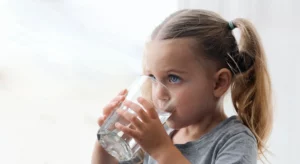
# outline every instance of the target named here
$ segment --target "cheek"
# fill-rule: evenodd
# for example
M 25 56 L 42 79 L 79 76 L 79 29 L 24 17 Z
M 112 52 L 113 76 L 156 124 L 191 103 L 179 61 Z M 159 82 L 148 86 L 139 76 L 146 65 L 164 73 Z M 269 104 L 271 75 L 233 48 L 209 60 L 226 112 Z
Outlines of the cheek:
M 208 107 L 207 106 L 207 104 L 209 104 L 213 98 L 213 93 L 211 89 L 209 87 L 205 86 L 203 87 L 200 86 L 196 87 L 190 87 L 177 94 L 178 100 L 177 98 L 178 108 L 179 108 L 181 112 L 192 112 L 193 110 L 197 110 Z
M 212 110 L 211 109 L 214 103 L 213 93 L 211 88 L 208 87 L 210 86 L 195 86 L 194 84 L 194 87 L 189 86 L 189 87 L 183 89 L 179 92 L 177 92 L 176 97 L 177 95 L 176 111 L 172 119 L 175 122 L 181 122 L 183 123 L 188 122 L 192 122 L 204 115 L 208 112 Z

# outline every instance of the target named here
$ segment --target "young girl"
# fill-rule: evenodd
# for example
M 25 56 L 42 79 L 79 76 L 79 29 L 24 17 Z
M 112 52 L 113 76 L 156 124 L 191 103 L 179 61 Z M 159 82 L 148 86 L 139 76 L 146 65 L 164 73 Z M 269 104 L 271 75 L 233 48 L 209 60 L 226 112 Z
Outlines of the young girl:
M 167 81 L 167 88 L 177 95 L 175 111 L 168 120 L 167 124 L 173 131 L 168 134 L 159 120 L 157 114 L 151 105 L 142 98 L 138 100 L 143 107 L 126 102 L 138 115 L 141 120 L 134 117 L 128 119 L 133 124 L 134 128 L 126 127 L 116 123 L 116 128 L 133 137 L 141 146 L 146 153 L 143 164 L 151 164 L 155 163 L 164 164 L 229 164 L 233 163 L 250 164 L 257 162 L 258 155 L 263 155 L 267 138 L 271 129 L 272 121 L 272 110 L 270 106 L 270 80 L 267 70 L 264 51 L 256 31 L 250 22 L 244 19 L 238 19 L 228 22 L 215 13 L 203 10 L 181 10 L 169 16 L 154 31 L 150 41 L 146 46 L 144 61 L 144 73 L 160 81 Z M 96 142 L 92 160 L 92 164 L 103 164 L 118 163 L 115 159 L 107 154 Z M 225 94 L 230 87 L 233 104 L 238 115 L 227 118 L 224 112 L 223 103 Z M 104 117 L 99 118 L 99 125 L 101 125 L 113 108 L 120 102 L 124 100 L 125 90 L 103 109 Z M 238 45 L 232 32 L 237 27 L 241 33 L 241 37 Z

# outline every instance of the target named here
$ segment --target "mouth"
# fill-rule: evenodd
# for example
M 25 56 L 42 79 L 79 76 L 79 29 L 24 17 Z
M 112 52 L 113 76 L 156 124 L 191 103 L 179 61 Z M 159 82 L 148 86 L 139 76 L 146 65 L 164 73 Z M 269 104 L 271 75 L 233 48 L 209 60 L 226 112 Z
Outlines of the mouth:
M 161 101 L 160 101 L 155 104 L 156 108 L 160 110 L 164 110 L 166 107 L 166 103 Z

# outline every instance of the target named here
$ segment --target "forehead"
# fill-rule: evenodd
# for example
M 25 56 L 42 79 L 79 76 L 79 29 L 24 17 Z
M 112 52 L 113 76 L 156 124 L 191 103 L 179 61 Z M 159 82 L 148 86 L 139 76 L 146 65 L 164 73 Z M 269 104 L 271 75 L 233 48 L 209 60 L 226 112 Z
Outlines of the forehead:
M 153 69 L 153 66 L 168 69 L 169 67 L 173 67 L 183 69 L 187 69 L 191 66 L 195 66 L 195 64 L 199 65 L 199 62 L 197 56 L 193 50 L 191 45 L 192 43 L 191 39 L 171 39 L 169 40 L 157 40 L 149 42 L 146 45 L 144 59 L 145 57 L 144 64 L 146 69 Z

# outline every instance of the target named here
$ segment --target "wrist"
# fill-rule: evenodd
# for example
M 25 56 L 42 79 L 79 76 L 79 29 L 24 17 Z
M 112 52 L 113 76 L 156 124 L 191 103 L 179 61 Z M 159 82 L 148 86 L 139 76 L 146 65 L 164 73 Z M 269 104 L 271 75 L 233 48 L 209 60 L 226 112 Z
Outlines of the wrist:
M 176 147 L 173 145 L 168 145 L 170 146 L 165 146 L 158 151 L 157 151 L 152 154 L 150 154 L 152 158 L 153 158 L 159 163 L 166 163 L 163 161 L 167 161 L 170 157 L 174 157 L 174 153 L 178 154 L 177 153 L 176 151 L 178 151 Z
M 166 147 L 160 151 L 155 153 L 156 154 L 150 155 L 160 164 L 170 164 L 168 163 L 177 164 L 190 164 L 190 163 L 182 154 L 173 144 L 172 146 Z

